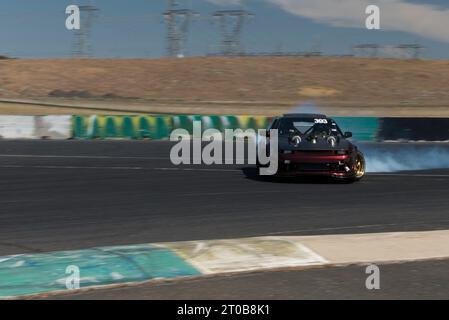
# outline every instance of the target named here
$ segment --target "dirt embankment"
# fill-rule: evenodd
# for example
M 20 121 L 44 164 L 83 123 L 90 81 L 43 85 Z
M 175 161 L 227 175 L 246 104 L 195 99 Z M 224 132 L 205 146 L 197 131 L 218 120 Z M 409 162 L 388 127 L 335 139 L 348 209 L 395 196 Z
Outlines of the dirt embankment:
M 145 60 L 0 60 L 0 99 L 13 99 L 37 101 L 68 106 L 74 108 L 59 108 L 46 105 L 0 104 L 0 113 L 22 114 L 71 113 L 146 113 L 152 112 L 173 113 L 265 114 L 270 115 L 288 111 L 301 104 L 311 102 L 323 111 L 337 115 L 392 115 L 449 116 L 449 61 L 401 60 L 388 59 L 265 57 L 231 58 L 199 58 Z M 78 112 L 78 107 L 89 107 Z

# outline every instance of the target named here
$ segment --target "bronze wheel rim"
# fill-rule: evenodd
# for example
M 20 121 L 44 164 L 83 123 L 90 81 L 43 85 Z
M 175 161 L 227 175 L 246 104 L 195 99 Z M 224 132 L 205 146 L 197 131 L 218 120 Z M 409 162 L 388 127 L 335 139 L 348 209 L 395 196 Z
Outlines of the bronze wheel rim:
M 362 178 L 365 174 L 365 162 L 362 156 L 358 155 L 356 159 L 355 166 L 356 179 L 357 178 Z

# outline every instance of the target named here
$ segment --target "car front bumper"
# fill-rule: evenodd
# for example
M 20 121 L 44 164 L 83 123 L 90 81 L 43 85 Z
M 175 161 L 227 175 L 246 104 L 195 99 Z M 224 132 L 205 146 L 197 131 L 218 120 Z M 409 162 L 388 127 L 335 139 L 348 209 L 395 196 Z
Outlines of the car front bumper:
M 289 154 L 279 153 L 279 157 L 278 176 L 302 176 L 307 175 L 312 176 L 327 176 L 337 178 L 351 178 L 355 177 L 354 157 L 350 154 L 341 155 L 333 154 L 311 153 L 294 152 Z

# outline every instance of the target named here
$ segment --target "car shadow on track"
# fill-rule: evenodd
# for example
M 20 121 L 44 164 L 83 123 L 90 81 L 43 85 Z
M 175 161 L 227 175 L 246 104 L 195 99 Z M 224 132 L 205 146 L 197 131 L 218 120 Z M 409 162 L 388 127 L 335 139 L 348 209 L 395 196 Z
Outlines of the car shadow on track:
M 259 175 L 259 169 L 255 167 L 243 167 L 242 171 L 246 178 L 252 180 L 256 181 L 274 183 L 297 184 L 351 184 L 353 181 L 333 179 L 329 177 L 313 176 L 289 177 L 265 176 Z

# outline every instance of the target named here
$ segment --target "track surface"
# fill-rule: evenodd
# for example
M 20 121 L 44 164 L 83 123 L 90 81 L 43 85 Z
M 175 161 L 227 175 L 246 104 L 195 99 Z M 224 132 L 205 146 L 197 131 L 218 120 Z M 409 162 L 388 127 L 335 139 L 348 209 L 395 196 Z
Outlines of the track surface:
M 50 299 L 132 299 L 207 300 L 211 299 L 230 300 L 251 300 L 268 299 L 272 300 L 311 299 L 449 299 L 449 260 L 412 262 L 379 266 L 380 270 L 380 290 L 367 290 L 365 284 L 367 276 L 365 266 L 355 266 L 294 271 L 261 272 L 236 275 L 158 284 L 147 284 L 131 287 L 97 290 L 54 296 Z
M 359 183 L 353 184 L 332 183 L 327 181 L 266 181 L 258 179 L 252 166 L 174 168 L 169 161 L 170 144 L 166 142 L 122 142 L 100 141 L 94 142 L 72 141 L 1 141 L 0 149 L 0 256 L 19 253 L 77 249 L 101 246 L 170 241 L 230 238 L 270 235 L 300 235 L 449 229 L 449 211 L 447 192 L 449 185 L 449 169 L 395 174 L 371 175 Z M 406 146 L 396 145 L 374 147 L 392 149 Z M 448 151 L 449 146 L 440 145 Z

